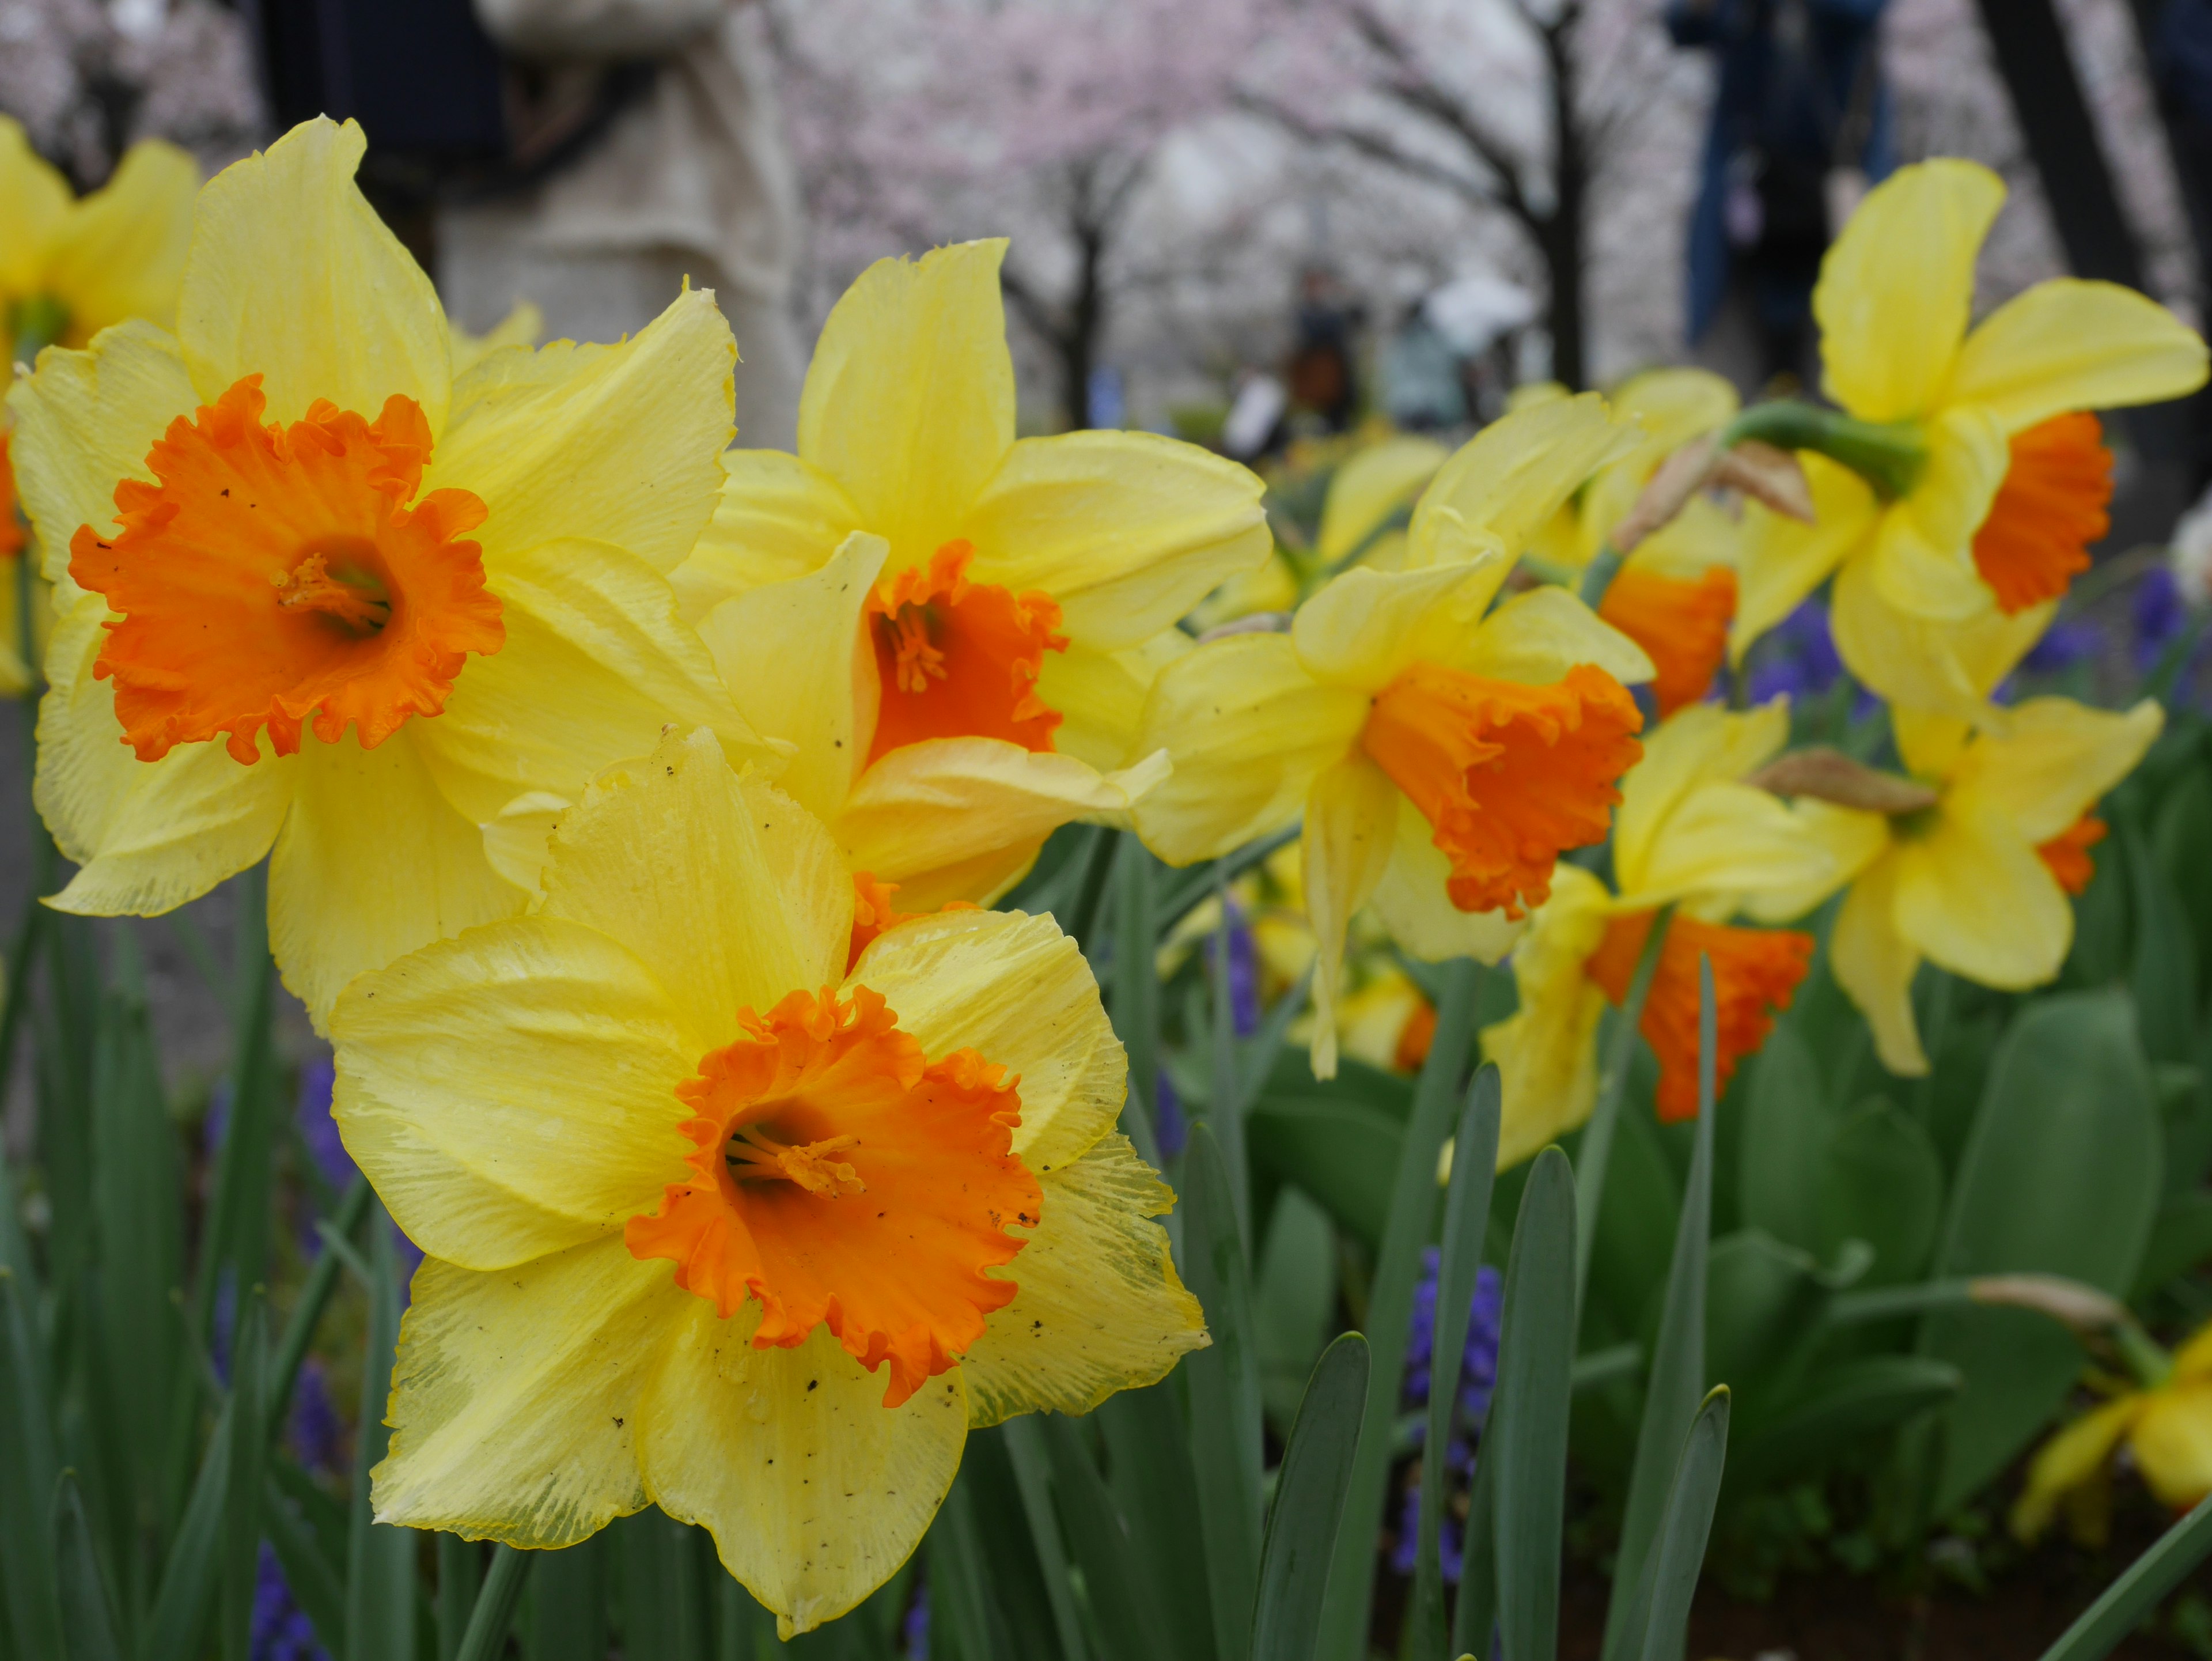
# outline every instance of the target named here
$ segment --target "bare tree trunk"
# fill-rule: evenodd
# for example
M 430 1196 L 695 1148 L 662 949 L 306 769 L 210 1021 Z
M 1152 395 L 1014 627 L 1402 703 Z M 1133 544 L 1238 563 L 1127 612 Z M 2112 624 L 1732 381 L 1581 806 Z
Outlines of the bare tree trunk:
M 1548 286 L 1547 323 L 1553 338 L 1553 376 L 1571 390 L 1581 390 L 1587 382 L 1586 328 L 1583 286 L 1589 161 L 1577 115 L 1571 34 L 1579 8 L 1564 5 L 1557 21 L 1538 29 L 1548 64 L 1554 140 L 1554 200 L 1550 216 L 1530 224 L 1547 269 Z
M 1102 278 L 1107 235 L 1103 227 L 1086 219 L 1073 228 L 1078 252 L 1077 282 L 1059 345 L 1063 381 L 1064 405 L 1072 429 L 1083 429 L 1091 425 L 1091 383 L 1106 323 L 1107 303 Z

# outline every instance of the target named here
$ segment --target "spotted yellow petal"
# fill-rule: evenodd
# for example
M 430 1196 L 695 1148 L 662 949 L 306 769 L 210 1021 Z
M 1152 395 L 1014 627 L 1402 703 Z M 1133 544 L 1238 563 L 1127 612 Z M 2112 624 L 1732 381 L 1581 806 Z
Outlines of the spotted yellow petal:
M 371 750 L 362 750 L 350 727 L 338 743 L 307 742 L 292 763 L 292 804 L 272 853 L 269 877 L 270 939 L 283 978 L 320 1028 L 341 990 L 357 975 L 385 965 L 433 941 L 521 910 L 528 894 L 501 878 L 489 863 L 477 825 L 458 812 L 440 790 L 408 727 Z
M 1207 1342 L 1202 1312 L 1176 1273 L 1164 1229 L 1152 1219 L 1170 1210 L 1175 1196 L 1123 1137 L 1114 1134 L 1096 1143 L 1077 1161 L 1039 1179 L 1043 1196 L 1040 1223 L 1012 1263 L 994 1274 L 1019 1285 L 1012 1302 L 988 1316 L 983 1335 L 961 1360 L 972 1427 L 980 1428 L 1029 1411 L 1086 1414 L 1116 1390 L 1152 1384 L 1168 1373 L 1181 1355 Z
M 1881 514 L 1872 488 L 1855 472 L 1814 453 L 1799 453 L 1816 514 L 1809 524 L 1775 513 L 1755 502 L 1745 504 L 1736 610 L 1730 633 L 1730 660 L 1740 665 L 1752 643 L 1788 616 L 1857 550 L 1869 543 Z
M 2028 844 L 2041 844 L 2063 832 L 2133 770 L 2163 727 L 2164 711 L 2157 701 L 2145 698 L 2124 713 L 2094 709 L 2061 697 L 2044 697 L 2018 705 L 2002 733 L 1984 733 L 1963 751 L 1945 799 L 1946 812 L 1992 812 L 2007 818 Z
M 1248 469 L 1194 445 L 1142 432 L 1086 431 L 1016 441 L 959 525 L 975 551 L 971 577 L 1018 592 L 1040 590 L 1059 601 L 1066 634 L 1099 650 L 1130 647 L 1175 623 L 1221 582 L 1265 561 L 1273 545 L 1260 502 L 1264 486 Z
M 291 803 L 295 763 L 266 756 L 251 766 L 241 765 L 219 744 L 178 745 L 159 762 L 142 763 L 123 742 L 109 684 L 92 677 L 107 613 L 99 596 L 80 599 L 56 626 L 46 663 L 51 686 L 40 703 L 34 797 L 40 813 L 64 855 L 80 867 L 54 903 L 62 910 L 89 915 L 155 915 L 171 910 L 259 860 L 275 842 Z
M 1318 944 L 1312 990 L 1315 1023 L 1311 1059 L 1316 1078 L 1334 1077 L 1336 1068 L 1335 1004 L 1343 983 L 1345 944 L 1351 917 L 1368 899 L 1382 877 L 1396 843 L 1401 794 L 1387 775 L 1364 755 L 1353 755 L 1335 764 L 1315 779 L 1306 805 L 1301 852 L 1305 905 Z
M 2036 284 L 1991 313 L 1968 337 L 1953 370 L 1947 401 L 1977 404 L 1990 411 L 2010 435 L 2068 411 L 2115 408 L 2183 397 L 2206 384 L 2207 356 L 2204 341 L 2165 307 L 2142 293 L 2112 283 L 2060 278 Z
M 637 1261 L 617 1236 L 490 1274 L 428 1260 L 417 1270 L 398 1346 L 390 1417 L 393 1430 L 389 1455 L 373 1472 L 372 1503 L 377 1520 L 549 1550 L 574 1544 L 647 1503 L 637 1454 L 640 1394 L 676 1320 L 701 1301 L 675 1287 L 667 1262 Z
M 1016 1074 L 1021 1107 L 1013 1150 L 1040 1178 L 1066 1170 L 1114 1128 L 1126 1095 L 1126 1060 L 1101 1004 L 1097 983 L 1081 951 L 1051 917 L 996 911 L 965 910 L 921 918 L 888 931 L 870 944 L 848 978 L 879 994 L 933 1061 L 966 1047 Z
M 762 585 L 803 576 L 817 570 L 861 525 L 860 515 L 833 478 L 797 456 L 784 452 L 741 449 L 724 452 L 725 478 L 711 520 L 672 577 L 686 620 L 696 621 L 721 601 Z
M 338 1069 L 332 1108 L 347 1147 L 408 1237 L 435 1257 L 473 1269 L 499 1270 L 619 1231 L 627 1217 L 653 1209 L 665 1184 L 684 1180 L 690 1145 L 677 1129 L 690 1111 L 675 1094 L 707 1052 L 732 1036 L 735 1012 L 705 1030 L 684 1022 L 670 994 L 632 954 L 604 934 L 555 916 L 513 917 L 435 944 L 353 983 L 330 1018 Z
M 797 453 L 837 481 L 866 526 L 890 541 L 894 568 L 926 560 L 956 529 L 1005 458 L 1014 439 L 1014 385 L 998 274 L 1006 244 L 993 240 L 935 249 L 918 260 L 885 259 L 870 266 L 836 303 L 824 326 L 805 382 L 798 420 Z
M 1895 921 L 1899 932 L 1937 965 L 1983 984 L 2004 989 L 2024 989 L 2055 977 L 2072 940 L 2074 917 L 2068 897 L 2028 842 L 2006 816 L 1974 803 L 1963 811 L 1947 800 L 1927 830 L 1897 849 Z
M 1322 684 L 1304 666 L 1290 638 L 1280 635 L 1243 635 L 1204 644 L 1162 671 L 1147 703 L 1138 746 L 1165 746 L 1175 770 L 1136 805 L 1135 824 L 1147 848 L 1175 865 L 1207 858 L 1280 828 L 1296 818 L 1317 775 L 1352 749 L 1366 716 L 1369 699 L 1358 691 Z
M 1977 253 L 2005 197 L 1998 175 L 1976 162 L 1941 159 L 1899 168 L 1863 199 L 1827 251 L 1814 297 L 1814 313 L 1820 328 L 1825 387 L 1853 416 L 1876 422 L 1916 418 L 1929 412 L 1945 387 L 1968 326 Z
M 713 733 L 703 729 L 686 736 L 671 733 L 650 756 L 602 773 L 556 832 L 545 884 L 545 912 L 595 928 L 627 947 L 667 990 L 680 1017 L 695 1033 L 731 1035 L 737 1012 L 748 1007 L 763 1014 L 793 989 L 818 989 L 841 981 L 849 946 L 853 901 L 851 884 L 825 831 L 788 798 L 757 779 L 732 772 Z
M 192 229 L 194 202 L 200 184 L 198 167 L 188 152 L 161 140 L 143 140 L 130 147 L 106 186 L 75 204 L 51 238 L 45 289 L 68 309 L 67 338 L 72 345 L 88 341 L 101 329 L 134 317 L 166 326 L 173 320 Z
M 359 125 L 317 118 L 294 129 L 264 152 L 234 164 L 210 182 L 200 195 L 178 311 L 178 335 L 201 399 L 211 403 L 241 376 L 260 374 L 270 421 L 295 422 L 319 398 L 374 420 L 390 394 L 404 394 L 421 405 L 434 434 L 445 426 L 452 384 L 449 332 L 431 282 L 362 197 L 353 179 L 367 142 Z
M 1604 995 L 1587 974 L 1587 964 L 1606 934 L 1607 897 L 1599 879 L 1576 867 L 1561 865 L 1555 873 L 1552 896 L 1536 913 L 1532 928 L 1514 954 L 1513 965 L 1520 1003 L 1514 1016 L 1482 1030 L 1482 1054 L 1499 1066 L 1503 1093 L 1499 1168 L 1516 1165 L 1588 1119 L 1595 1100 L 1597 1026 L 1605 1006 Z
M 728 327 L 708 293 L 687 290 L 635 338 L 616 345 L 550 344 L 533 353 L 507 352 L 485 359 L 455 385 L 452 417 L 440 435 L 422 488 L 461 487 L 480 497 L 490 512 L 476 538 L 495 583 L 507 557 L 554 539 L 586 538 L 617 544 L 665 575 L 685 559 L 716 509 L 723 480 L 720 455 L 732 434 L 731 372 L 735 355 Z
M 883 1407 L 883 1380 L 864 1371 L 823 1326 L 794 1348 L 750 1347 L 753 1306 L 726 1322 L 706 1299 L 690 1298 L 651 1378 L 640 1406 L 636 1442 L 647 1492 L 670 1515 L 709 1530 L 726 1568 L 778 1616 L 779 1633 L 787 1638 L 842 1615 L 891 1576 L 918 1544 L 958 1469 L 969 1417 L 960 1369 L 936 1376 L 896 1409 Z

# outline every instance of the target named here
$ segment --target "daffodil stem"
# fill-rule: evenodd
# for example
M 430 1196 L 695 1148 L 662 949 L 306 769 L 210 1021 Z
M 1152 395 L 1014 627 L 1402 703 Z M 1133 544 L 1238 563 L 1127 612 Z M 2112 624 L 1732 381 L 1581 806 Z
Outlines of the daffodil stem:
M 1671 904 L 1662 908 L 1654 919 L 1637 964 L 1626 997 L 1618 1011 L 1599 1080 L 1595 1103 L 1579 1148 L 1577 1160 L 1576 1230 L 1576 1305 L 1577 1330 L 1586 1290 L 1609 1158 L 1644 1008 L 1661 958 L 1674 908 Z
M 522 1592 L 528 1559 L 524 1552 L 502 1543 L 495 1548 L 492 1562 L 477 1598 L 455 1661 L 489 1661 L 504 1652 L 507 1636 Z
M 1596 611 L 1601 605 L 1607 592 L 1624 562 L 1624 556 L 1608 544 L 1600 547 L 1585 570 L 1579 590 L 1579 597 L 1590 610 Z
M 1723 450 L 1750 439 L 1788 450 L 1813 450 L 1858 472 L 1887 500 L 1907 495 L 1925 467 L 1928 453 L 1925 439 L 1916 423 L 1873 423 L 1802 402 L 1784 399 L 1757 404 L 1741 412 L 1723 432 L 1718 441 Z
M 337 1287 L 342 1263 L 339 1252 L 326 1250 L 319 1256 L 294 1306 L 271 1368 L 268 1399 L 267 1435 L 273 1442 L 284 1425 L 297 1376 L 319 1322 Z M 356 1174 L 331 1218 L 329 1226 L 342 1239 L 352 1237 L 367 1210 L 371 1193 L 366 1178 Z

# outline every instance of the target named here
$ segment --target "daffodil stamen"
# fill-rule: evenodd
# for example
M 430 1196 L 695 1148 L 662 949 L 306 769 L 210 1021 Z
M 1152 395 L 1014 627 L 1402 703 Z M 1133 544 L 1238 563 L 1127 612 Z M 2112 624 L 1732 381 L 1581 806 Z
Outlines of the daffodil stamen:
M 778 1142 L 754 1124 L 738 1129 L 726 1145 L 725 1159 L 738 1180 L 787 1180 L 817 1196 L 831 1199 L 866 1191 L 854 1166 L 833 1158 L 860 1145 L 858 1136 L 837 1135 L 797 1146 Z

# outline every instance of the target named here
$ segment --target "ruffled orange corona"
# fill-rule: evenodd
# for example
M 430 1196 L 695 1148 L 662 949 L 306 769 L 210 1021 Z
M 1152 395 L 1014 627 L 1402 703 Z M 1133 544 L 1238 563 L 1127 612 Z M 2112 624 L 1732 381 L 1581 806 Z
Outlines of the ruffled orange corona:
M 1640 756 L 1641 716 L 1627 691 L 1601 669 L 1577 665 L 1557 684 L 1534 685 L 1491 679 L 1428 662 L 1407 670 L 1376 697 L 1362 733 L 1360 745 L 1427 818 L 1452 870 L 1446 889 L 1455 907 L 1471 912 L 1500 910 L 1515 920 L 1549 896 L 1552 868 L 1561 851 L 1603 839 L 1612 808 L 1621 800 L 1615 782 Z
M 848 972 L 869 944 L 889 928 L 928 913 L 908 913 L 896 909 L 893 897 L 901 885 L 879 881 L 868 871 L 854 873 L 854 910 L 847 966 Z M 940 913 L 978 910 L 972 902 L 955 900 L 939 908 Z
M 2104 536 L 2110 526 L 2106 508 L 2112 490 L 2111 453 L 2101 444 L 2101 428 L 2094 414 L 2074 411 L 2039 423 L 2011 438 L 2009 465 L 1988 514 L 1975 536 L 1972 551 L 1978 573 L 1995 592 L 2001 609 L 2010 616 L 2064 593 L 2074 576 L 2090 567 L 2087 545 Z
M 970 1049 L 931 1064 L 878 995 L 860 986 L 842 1000 L 834 989 L 789 994 L 764 1019 L 746 1009 L 738 1018 L 749 1036 L 708 1055 L 676 1094 L 696 1113 L 679 1128 L 694 1143 L 690 1181 L 668 1186 L 658 1214 L 630 1219 L 624 1238 L 635 1257 L 673 1259 L 678 1285 L 711 1301 L 726 1319 L 750 1296 L 763 1306 L 754 1348 L 794 1348 L 821 1324 L 867 1370 L 889 1361 L 885 1407 L 897 1407 L 982 1335 L 985 1314 L 1013 1299 L 1017 1284 L 983 1273 L 1012 1262 L 1024 1243 L 1004 1226 L 1036 1226 L 1042 1205 L 1039 1185 L 1011 1147 L 1021 1109 L 1015 1080 Z
M 905 745 L 933 738 L 977 736 L 1005 739 L 1034 752 L 1051 751 L 1061 715 L 1044 703 L 1035 691 L 1045 652 L 1066 650 L 1059 605 L 1037 591 L 1014 593 L 1001 586 L 969 582 L 965 575 L 974 551 L 965 540 L 955 540 L 939 548 L 926 568 L 908 568 L 879 584 L 867 607 L 881 687 L 879 709 L 869 760 Z
M 1415 1006 L 1401 1031 L 1394 1049 L 1393 1065 L 1399 1072 L 1418 1073 L 1425 1063 L 1432 1047 L 1438 1020 L 1435 1007 L 1424 998 Z
M 2078 896 L 2085 891 L 2094 874 L 2094 861 L 2089 850 L 2104 839 L 2109 831 L 2105 822 L 2093 815 L 2085 815 L 2057 837 L 2038 846 L 2035 852 L 2069 895 Z
M 21 552 L 25 544 L 25 537 L 17 510 L 15 475 L 11 453 L 12 431 L 0 428 L 0 557 Z
M 258 422 L 265 403 L 258 374 L 243 378 L 191 419 L 178 417 L 147 456 L 158 484 L 125 478 L 113 493 L 122 530 L 111 543 L 86 525 L 71 539 L 70 575 L 117 612 L 93 672 L 115 682 L 115 712 L 139 760 L 159 761 L 173 746 L 228 734 L 228 751 L 241 764 L 258 759 L 257 735 L 265 725 L 277 755 L 295 754 L 310 716 L 317 739 L 334 743 L 351 723 L 363 748 L 374 748 L 413 715 L 441 711 L 467 654 L 495 654 L 505 642 L 500 601 L 486 589 L 478 545 L 460 538 L 486 518 L 484 503 L 466 490 L 438 490 L 410 507 L 433 442 L 420 406 L 394 394 L 374 423 L 319 399 L 290 428 Z
M 1740 1059 L 1759 1049 L 1771 1029 L 1775 1013 L 1787 1008 L 1811 964 L 1816 941 L 1808 933 L 1716 925 L 1678 913 L 1669 925 L 1638 1026 L 1661 1063 L 1656 1114 L 1663 1123 L 1693 1118 L 1697 1114 L 1701 957 L 1712 961 L 1717 1018 L 1716 1093 L 1724 1092 Z M 1613 917 L 1587 965 L 1587 974 L 1617 1007 L 1625 1001 L 1656 913 L 1646 911 Z
M 1735 572 L 1723 566 L 1711 567 L 1693 581 L 1670 577 L 1630 564 L 1620 569 L 1609 582 L 1598 608 L 1600 616 L 1642 647 L 1655 666 L 1654 690 L 1661 719 L 1704 698 L 1726 653 L 1729 629 L 1735 612 L 1737 586 Z

